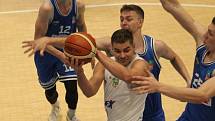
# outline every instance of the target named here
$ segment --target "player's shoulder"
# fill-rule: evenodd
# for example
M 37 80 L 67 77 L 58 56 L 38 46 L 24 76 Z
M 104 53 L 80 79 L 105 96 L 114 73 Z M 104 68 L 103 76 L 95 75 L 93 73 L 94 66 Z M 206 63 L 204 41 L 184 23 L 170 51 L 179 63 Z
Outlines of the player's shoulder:
M 157 46 L 162 46 L 164 43 L 165 45 L 164 41 L 158 39 L 154 39 L 154 44 Z
M 136 65 L 143 64 L 144 64 L 144 65 L 149 63 L 144 59 L 138 55 L 137 55 L 133 63 L 134 64 L 138 64 Z
M 165 42 L 161 40 L 156 39 L 155 38 L 154 43 L 155 50 L 159 51 L 161 49 L 165 47 L 166 47 L 166 46 Z
M 131 66 L 134 67 L 138 68 L 142 70 L 148 69 L 146 70 L 150 69 L 150 67 L 147 61 L 140 57 L 141 58 L 136 58 L 136 60 L 134 60 Z
M 53 9 L 53 7 L 50 0 L 44 0 L 44 1 L 40 7 L 40 11 L 47 12 L 51 12 Z

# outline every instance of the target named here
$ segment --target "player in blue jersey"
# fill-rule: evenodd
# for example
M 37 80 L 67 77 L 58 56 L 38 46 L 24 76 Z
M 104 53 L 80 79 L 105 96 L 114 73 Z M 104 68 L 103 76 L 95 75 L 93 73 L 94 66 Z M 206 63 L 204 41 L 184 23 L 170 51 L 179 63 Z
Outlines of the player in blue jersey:
M 160 0 L 165 10 L 169 12 L 184 28 L 186 30 L 192 35 L 195 40 L 196 44 L 196 55 L 194 68 L 192 81 L 191 86 L 191 88 L 197 88 L 201 86 L 204 82 L 208 80 L 213 80 L 214 82 L 215 74 L 214 75 L 215 64 L 215 18 L 213 18 L 212 23 L 208 25 L 208 28 L 204 27 L 192 18 L 183 8 L 177 0 Z M 196 104 L 188 103 L 186 106 L 185 110 L 181 116 L 179 117 L 178 121 L 214 121 L 215 117 L 215 97 L 212 97 L 207 103 L 203 104 Z
M 159 76 L 161 67 L 159 61 L 158 61 L 160 57 L 164 58 L 170 61 L 173 66 L 182 76 L 187 82 L 187 85 L 191 84 L 190 83 L 190 78 L 187 70 L 184 64 L 177 54 L 161 40 L 155 40 L 154 38 L 144 34 L 141 29 L 144 21 L 144 12 L 141 7 L 132 4 L 128 5 L 123 5 L 120 11 L 120 24 L 121 28 L 126 29 L 127 29 L 132 32 L 134 38 L 135 50 L 139 55 L 140 56 L 150 63 L 152 68 L 152 72 L 157 79 L 159 79 Z M 163 111 L 160 93 L 152 93 L 147 96 L 145 109 L 143 115 L 143 120 L 146 121 L 165 121 L 164 111 Z M 39 42 L 35 44 L 30 43 L 32 42 L 30 41 L 25 41 L 24 43 L 24 47 L 26 47 L 30 46 L 30 48 L 34 49 L 34 51 L 40 50 L 41 54 L 43 53 L 45 49 L 47 44 L 55 44 L 55 46 L 63 46 L 64 42 L 61 40 L 65 40 L 65 38 L 57 38 L 44 42 L 47 38 L 43 38 L 37 41 Z M 106 50 L 110 51 L 111 47 L 110 46 L 110 39 L 111 38 L 108 37 L 104 38 L 96 39 L 98 49 Z
M 75 115 L 78 100 L 77 83 L 77 76 L 73 69 L 62 62 L 66 62 L 64 54 L 62 53 L 62 49 L 53 47 L 48 45 L 47 52 L 44 53 L 44 56 L 41 56 L 38 51 L 35 54 L 35 63 L 37 70 L 40 85 L 45 89 L 45 94 L 46 98 L 52 106 L 52 109 L 48 121 L 57 121 L 58 116 L 60 107 L 59 108 L 58 95 L 56 88 L 56 83 L 58 80 L 64 83 L 66 91 L 65 99 L 68 105 L 67 117 L 67 121 L 74 121 L 78 120 Z M 74 32 L 79 31 L 87 31 L 84 18 L 84 14 L 85 8 L 84 4 L 75 0 L 47 0 L 42 3 L 39 9 L 39 11 L 35 26 L 35 33 L 34 38 L 35 40 L 44 37 L 65 37 Z
M 141 77 L 137 77 L 134 79 L 146 80 L 144 81 L 138 81 L 132 83 L 138 84 L 142 84 L 143 86 L 134 89 L 132 90 L 141 93 L 158 91 L 163 93 L 168 96 L 184 101 L 192 102 L 194 103 L 187 103 L 185 110 L 182 114 L 177 121 L 214 121 L 215 117 L 215 90 L 214 86 L 215 82 L 215 28 L 215 16 L 207 28 L 205 28 L 193 19 L 183 8 L 177 0 L 160 0 L 165 10 L 172 14 L 175 19 L 192 35 L 195 40 L 196 44 L 196 54 L 193 73 L 193 76 L 190 88 L 183 88 L 173 87 L 168 85 L 156 83 L 156 82 L 152 76 L 149 78 Z M 202 104 L 195 104 L 200 103 Z

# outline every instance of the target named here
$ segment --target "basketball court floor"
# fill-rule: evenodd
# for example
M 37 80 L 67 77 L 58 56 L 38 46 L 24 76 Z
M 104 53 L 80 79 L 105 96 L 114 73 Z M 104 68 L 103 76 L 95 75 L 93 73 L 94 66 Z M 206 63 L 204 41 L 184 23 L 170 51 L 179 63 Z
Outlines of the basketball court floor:
M 40 86 L 37 80 L 36 70 L 34 65 L 33 58 L 23 54 L 23 50 L 20 43 L 24 40 L 32 40 L 34 33 L 34 25 L 38 12 L 39 5 L 41 4 L 42 0 L 0 0 L 0 25 L 1 29 L 0 34 L 0 109 L 0 121 L 46 121 L 51 108 L 44 95 L 44 91 Z M 122 5 L 126 3 L 134 3 L 140 5 L 145 11 L 145 19 L 143 27 L 143 32 L 153 36 L 157 39 L 165 41 L 182 59 L 185 63 L 189 71 L 189 74 L 192 75 L 193 63 L 195 51 L 195 44 L 193 39 L 169 14 L 164 11 L 159 3 L 159 0 L 83 0 L 86 4 L 86 12 L 85 16 L 89 34 L 90 32 L 94 37 L 110 36 L 112 32 L 119 28 L 119 10 Z M 103 87 L 101 87 L 98 94 L 91 98 L 86 98 L 79 89 L 79 100 L 77 112 L 77 116 L 83 121 L 106 121 L 106 116 L 103 104 Z M 214 15 L 215 11 L 215 0 L 179 0 L 183 4 L 186 10 L 198 21 L 207 27 Z M 185 82 L 173 68 L 169 62 L 163 59 L 161 59 L 162 70 L 160 76 L 160 81 L 166 83 L 177 86 L 185 86 Z M 163 105 L 166 115 L 167 121 L 174 121 L 181 113 L 184 109 L 185 103 L 163 96 Z M 64 98 L 65 93 L 63 84 L 58 82 L 57 86 L 59 94 L 59 98 L 61 107 L 61 116 L 59 121 L 65 121 L 65 117 L 67 108 Z M 88 77 L 92 74 L 92 71 L 89 64 L 84 67 Z

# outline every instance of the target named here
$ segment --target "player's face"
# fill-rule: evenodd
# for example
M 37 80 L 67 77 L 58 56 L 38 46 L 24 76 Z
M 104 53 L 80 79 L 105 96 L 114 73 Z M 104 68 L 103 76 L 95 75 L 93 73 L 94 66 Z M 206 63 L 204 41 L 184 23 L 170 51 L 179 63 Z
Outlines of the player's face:
M 112 53 L 115 58 L 116 58 L 116 61 L 125 66 L 127 66 L 132 60 L 135 54 L 134 48 L 135 47 L 128 42 L 124 42 L 126 43 L 113 43 L 112 48 L 113 46 L 113 53 Z
M 215 51 L 215 45 L 214 47 L 215 43 L 215 25 L 214 24 L 210 24 L 208 27 L 208 31 L 206 32 L 204 38 L 205 36 L 204 42 L 203 40 L 204 43 L 207 47 L 210 52 L 211 50 Z
M 120 16 L 120 25 L 122 29 L 127 29 L 133 33 L 137 32 L 136 31 L 141 29 L 143 20 L 141 19 L 135 11 L 123 11 Z

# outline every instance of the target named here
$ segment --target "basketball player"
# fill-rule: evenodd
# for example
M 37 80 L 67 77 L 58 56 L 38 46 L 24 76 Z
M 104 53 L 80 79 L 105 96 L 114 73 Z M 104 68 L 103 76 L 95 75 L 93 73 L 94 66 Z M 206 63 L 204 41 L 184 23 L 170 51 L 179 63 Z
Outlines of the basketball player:
M 161 66 L 159 62 L 159 58 L 161 57 L 166 59 L 170 61 L 173 66 L 181 75 L 187 82 L 188 87 L 190 84 L 190 78 L 187 70 L 184 64 L 178 55 L 169 47 L 162 41 L 160 40 L 156 40 L 152 37 L 144 34 L 141 29 L 144 21 L 144 11 L 140 7 L 136 5 L 131 4 L 129 5 L 123 5 L 120 11 L 120 24 L 121 28 L 126 29 L 127 29 L 132 32 L 134 39 L 135 51 L 150 64 L 153 69 L 151 71 L 158 80 L 160 78 L 159 77 Z M 155 92 L 157 93 L 151 93 L 147 96 L 145 110 L 144 109 L 143 120 L 146 121 L 165 121 L 165 117 L 164 112 L 162 106 L 161 97 L 160 93 Z M 23 47 L 27 47 L 31 48 L 25 51 L 25 53 L 30 52 L 28 51 L 33 50 L 35 51 L 40 50 L 41 54 L 43 53 L 45 49 L 47 44 L 53 44 L 56 46 L 60 46 L 62 47 L 64 43 L 61 41 L 66 39 L 64 38 L 56 38 L 48 41 L 44 41 L 42 40 L 47 40 L 49 38 L 41 38 L 41 40 L 38 40 L 38 43 L 33 43 L 32 45 L 31 41 L 26 41 L 22 42 L 24 43 Z M 107 37 L 105 38 L 96 39 L 97 47 L 100 49 L 105 50 L 109 50 L 112 48 L 107 40 L 111 40 Z M 31 51 L 30 55 L 33 53 Z
M 127 29 L 131 31 L 134 37 L 134 41 L 135 49 L 139 56 L 143 58 L 151 65 L 152 69 L 152 71 L 151 71 L 156 78 L 157 79 L 159 79 L 159 77 L 161 66 L 158 60 L 159 60 L 160 57 L 164 58 L 170 61 L 173 66 L 182 76 L 187 82 L 188 86 L 190 82 L 189 83 L 190 78 L 188 74 L 188 72 L 183 62 L 182 61 L 176 53 L 162 41 L 160 40 L 155 40 L 153 37 L 143 34 L 141 30 L 144 20 L 144 12 L 139 6 L 133 5 L 125 5 L 121 8 L 120 13 L 120 22 L 121 28 Z M 164 113 L 162 107 L 161 97 L 160 93 L 154 92 L 156 93 L 151 93 L 147 96 L 145 109 L 143 115 L 143 121 L 165 121 L 165 118 Z
M 82 65 L 78 65 L 78 60 L 72 58 L 71 65 L 77 73 L 79 86 L 83 92 L 85 96 L 90 97 L 94 96 L 98 91 L 104 79 L 104 102 L 107 115 L 108 121 L 142 121 L 142 113 L 144 109 L 145 101 L 147 94 L 141 94 L 141 95 L 130 92 L 131 83 L 130 85 L 132 75 L 138 75 L 147 76 L 145 71 L 149 70 L 149 66 L 146 61 L 138 56 L 135 52 L 133 42 L 133 37 L 131 32 L 127 30 L 123 29 L 119 29 L 113 33 L 111 40 L 112 46 L 113 56 L 115 57 L 110 58 L 108 57 L 100 51 L 97 50 L 96 57 L 99 61 L 94 68 L 92 77 L 88 80 L 85 75 L 83 70 Z
M 192 82 L 190 88 L 182 88 L 172 87 L 167 85 L 161 84 L 154 84 L 153 78 L 148 78 L 136 77 L 136 79 L 145 80 L 149 80 L 143 86 L 132 90 L 141 93 L 141 89 L 143 92 L 153 91 L 153 90 L 161 92 L 168 96 L 185 101 L 194 102 L 194 103 L 187 103 L 185 110 L 182 114 L 177 121 L 215 121 L 215 86 L 214 88 L 215 80 L 215 23 L 215 16 L 212 20 L 211 24 L 208 25 L 208 28 L 203 27 L 201 24 L 196 21 L 188 14 L 177 0 L 160 0 L 162 4 L 164 9 L 172 15 L 182 26 L 186 30 L 192 35 L 196 43 L 196 54 Z M 143 82 L 141 81 L 139 82 L 132 82 L 136 84 Z M 147 91 L 148 86 L 152 87 Z M 193 104 L 195 103 L 201 103 L 203 104 Z
M 196 45 L 196 56 L 194 65 L 194 69 L 192 81 L 191 88 L 197 88 L 201 86 L 204 82 L 208 80 L 215 81 L 215 45 L 215 18 L 213 18 L 212 23 L 208 25 L 208 28 L 204 27 L 192 18 L 183 8 L 177 0 L 161 0 L 161 2 L 165 10 L 169 12 L 193 37 L 195 39 Z M 215 97 L 212 97 L 206 105 L 204 104 L 196 104 L 188 103 L 184 112 L 179 118 L 178 121 L 214 121 L 215 117 Z M 208 89 L 211 90 L 213 89 Z
M 44 52 L 44 56 L 40 56 L 39 52 L 35 52 L 35 63 L 41 86 L 45 89 L 45 95 L 47 99 L 52 106 L 52 109 L 48 121 L 57 121 L 60 109 L 59 103 L 57 99 L 58 99 L 58 94 L 56 88 L 56 84 L 57 80 L 63 81 L 66 91 L 65 99 L 68 105 L 67 117 L 67 121 L 76 121 L 78 120 L 75 115 L 78 100 L 77 83 L 77 76 L 73 68 L 69 67 L 63 63 L 65 60 L 64 55 L 61 51 L 62 49 L 51 47 L 53 46 L 47 46 L 47 52 Z M 72 33 L 76 32 L 76 28 L 79 31 L 87 31 L 84 18 L 84 14 L 85 8 L 84 4 L 75 0 L 45 0 L 40 7 L 38 15 L 35 26 L 35 33 L 34 40 L 44 37 L 63 37 L 67 36 Z

